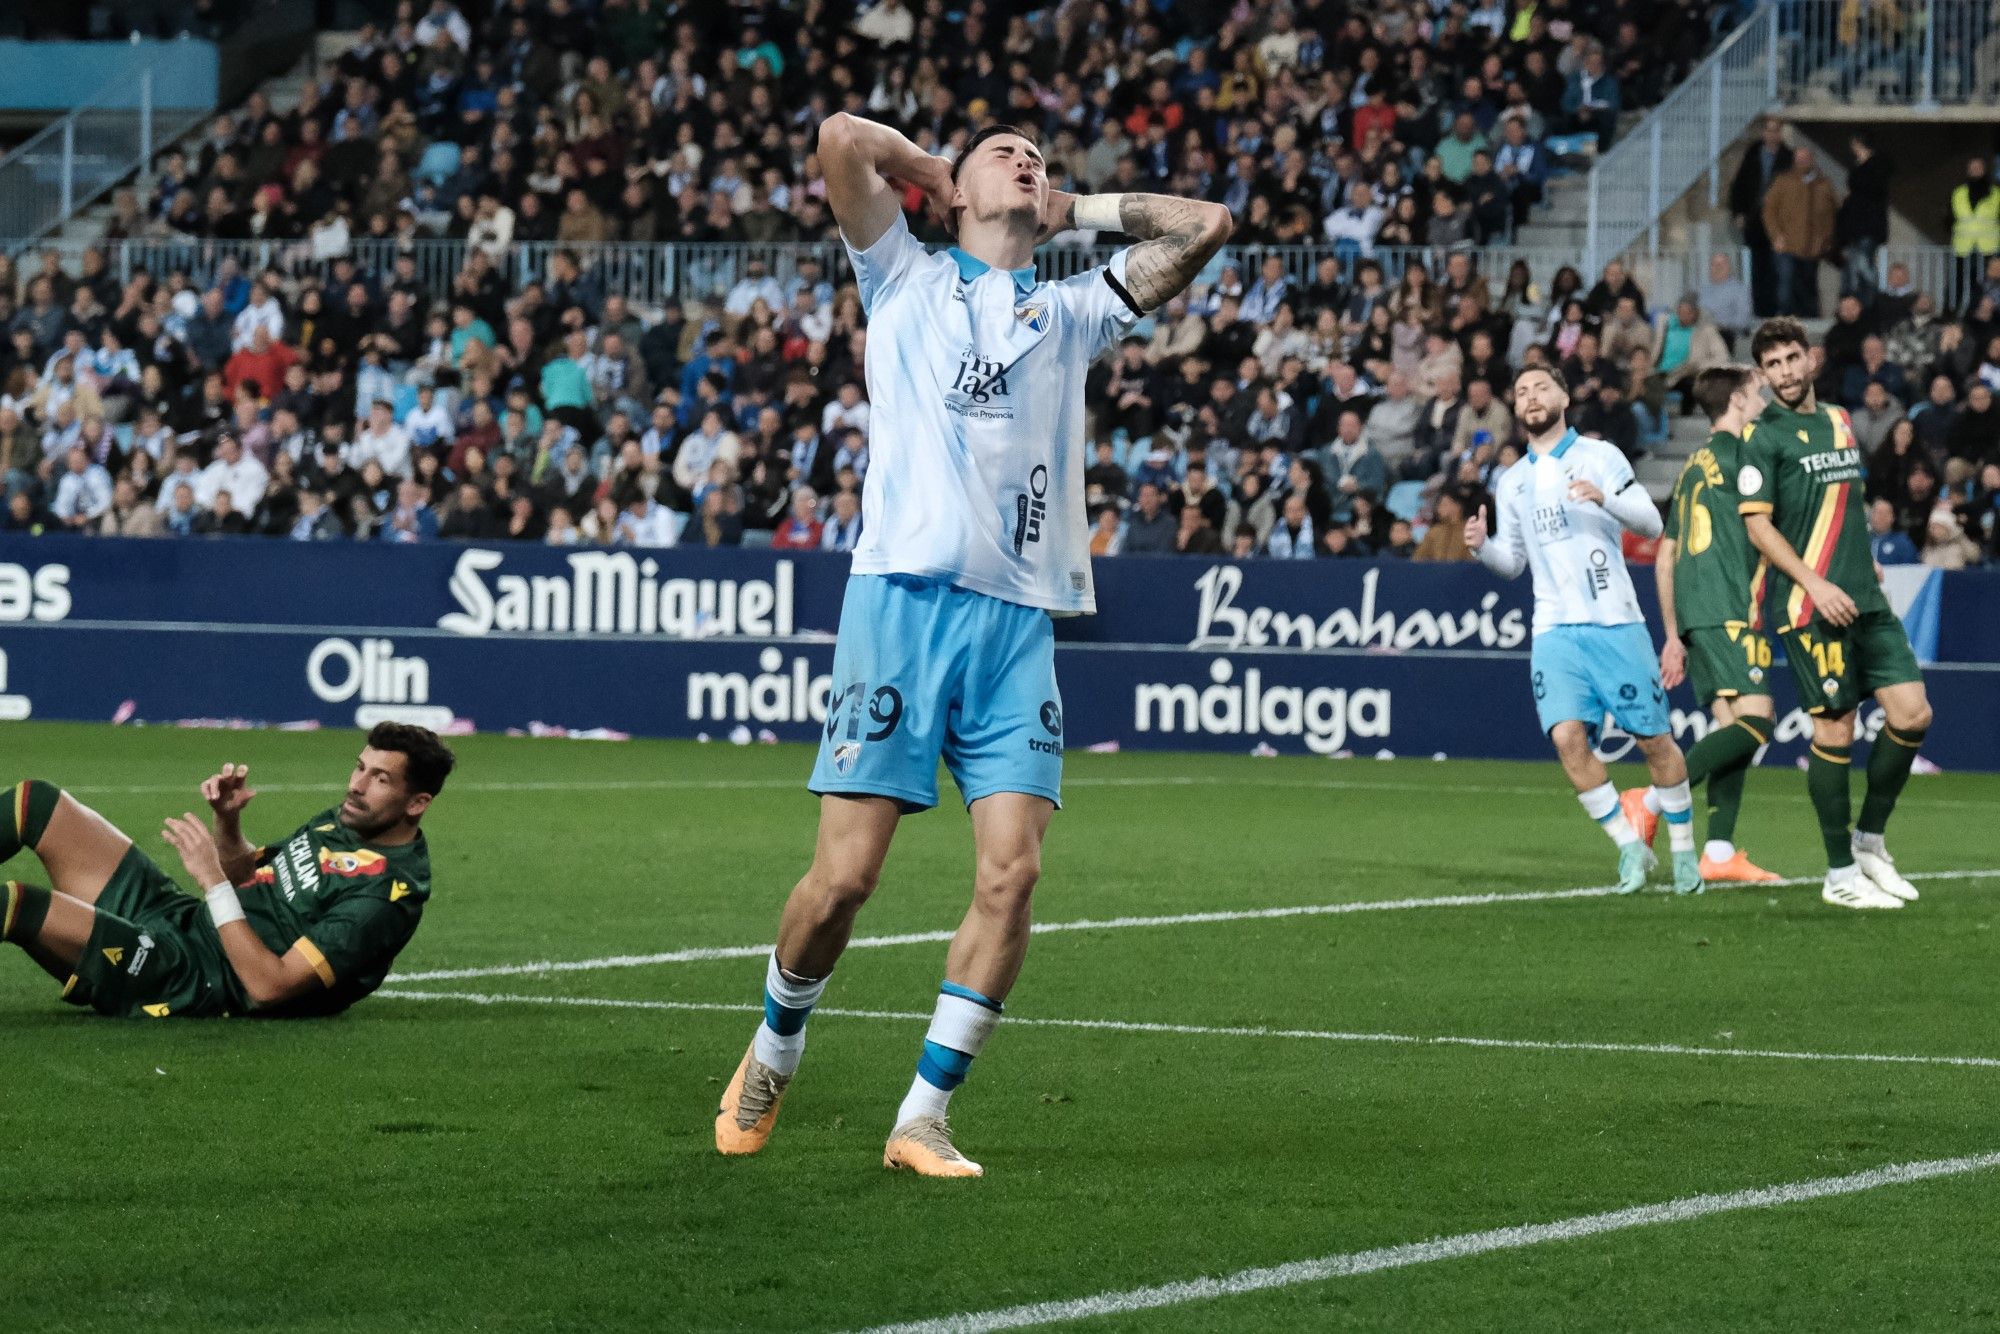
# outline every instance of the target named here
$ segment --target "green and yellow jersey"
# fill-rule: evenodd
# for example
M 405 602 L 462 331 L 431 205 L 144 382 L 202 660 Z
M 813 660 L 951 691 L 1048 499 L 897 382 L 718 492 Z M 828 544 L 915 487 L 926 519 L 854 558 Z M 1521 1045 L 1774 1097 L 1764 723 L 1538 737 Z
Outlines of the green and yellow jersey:
M 1746 431 L 1736 482 L 1742 514 L 1766 513 L 1809 568 L 1850 595 L 1861 612 L 1889 609 L 1877 582 L 1864 512 L 1865 461 L 1845 409 L 1824 404 L 1811 413 L 1797 413 L 1772 402 Z M 1782 631 L 1810 625 L 1816 610 L 1804 591 L 1775 569 L 1770 574 L 1774 626 Z
M 430 866 L 426 841 L 420 831 L 409 844 L 371 847 L 338 820 L 336 810 L 328 810 L 300 827 L 287 841 L 259 851 L 256 876 L 240 897 L 249 924 L 267 947 L 281 956 L 296 946 L 310 961 L 326 989 L 275 1010 L 286 1015 L 337 1014 L 379 988 L 396 956 L 413 936 L 430 895 Z M 239 1011 L 250 1009 L 247 997 L 237 997 Z
M 1673 589 L 1678 626 L 1681 631 L 1717 627 L 1759 627 L 1766 565 L 1749 541 L 1739 507 L 1741 499 L 1735 485 L 1742 468 L 1742 437 L 1718 430 L 1690 459 L 1675 484 L 1668 511 L 1664 536 L 1674 542 Z

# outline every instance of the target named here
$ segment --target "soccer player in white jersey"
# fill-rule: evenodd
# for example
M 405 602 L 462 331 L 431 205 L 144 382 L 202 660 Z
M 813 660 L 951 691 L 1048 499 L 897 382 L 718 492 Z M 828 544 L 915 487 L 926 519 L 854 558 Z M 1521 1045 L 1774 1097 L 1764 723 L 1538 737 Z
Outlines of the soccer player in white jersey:
M 806 1022 L 878 878 L 899 819 L 938 803 L 936 768 L 942 757 L 970 811 L 976 854 L 971 906 L 947 952 L 943 984 L 911 1088 L 895 1117 L 884 1164 L 938 1177 L 977 1177 L 983 1170 L 953 1146 L 946 1104 L 994 1028 L 1024 958 L 1044 835 L 1060 799 L 1063 715 L 1054 673 L 1052 616 L 1095 611 L 1084 500 L 1084 382 L 1091 361 L 1188 284 L 1229 236 L 1230 216 L 1220 205 L 1145 194 L 1077 197 L 1052 189 L 1035 143 L 1007 126 L 982 129 L 953 164 L 880 124 L 839 113 L 822 122 L 818 147 L 827 187 L 869 318 L 870 471 L 863 493 L 863 526 L 843 604 L 824 737 L 809 785 L 822 798 L 814 861 L 787 901 L 764 983 L 765 1017 L 720 1102 L 715 1143 L 727 1155 L 763 1149 L 803 1051 Z M 1123 232 L 1141 240 L 1101 266 L 1060 282 L 1037 282 L 1032 264 L 1036 242 L 1070 227 Z M 932 254 L 909 233 L 893 181 L 918 187 L 959 244 Z
M 1621 550 L 1621 527 L 1651 538 L 1662 533 L 1662 518 L 1620 451 L 1605 441 L 1580 435 L 1565 422 L 1570 397 L 1559 370 L 1530 366 L 1515 377 L 1514 411 L 1528 438 L 1529 451 L 1501 475 L 1495 488 L 1496 527 L 1490 530 L 1486 507 L 1466 522 L 1465 542 L 1488 569 L 1509 579 L 1528 567 L 1534 584 L 1532 679 L 1539 717 L 1582 804 L 1619 848 L 1619 892 L 1641 890 L 1656 859 L 1629 821 L 1594 745 L 1607 714 L 1634 737 L 1649 767 L 1670 834 L 1675 891 L 1695 894 L 1703 889 L 1693 837 L 1691 798 L 1683 756 L 1672 739 L 1666 700 L 1654 651 Z

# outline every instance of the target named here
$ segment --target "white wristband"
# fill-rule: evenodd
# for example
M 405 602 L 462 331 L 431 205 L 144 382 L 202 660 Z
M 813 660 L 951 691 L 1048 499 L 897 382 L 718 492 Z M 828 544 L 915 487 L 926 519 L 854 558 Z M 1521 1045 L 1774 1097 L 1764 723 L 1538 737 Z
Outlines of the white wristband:
M 1081 195 L 1075 201 L 1073 212 L 1075 226 L 1080 229 L 1100 231 L 1122 231 L 1121 212 L 1122 193 Z
M 229 923 L 244 921 L 246 916 L 234 887 L 226 881 L 207 889 L 205 896 L 210 915 L 218 931 Z

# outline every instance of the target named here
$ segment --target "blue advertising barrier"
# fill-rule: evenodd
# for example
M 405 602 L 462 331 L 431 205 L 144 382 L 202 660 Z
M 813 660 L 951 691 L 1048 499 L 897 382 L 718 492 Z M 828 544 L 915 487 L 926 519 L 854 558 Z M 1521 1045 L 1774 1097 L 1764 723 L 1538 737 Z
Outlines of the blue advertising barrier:
M 814 553 L 518 549 L 495 547 L 20 539 L 0 541 L 0 717 L 202 719 L 351 726 L 397 717 L 442 727 L 461 719 L 485 732 L 542 725 L 674 737 L 766 732 L 785 741 L 814 739 L 823 721 L 846 559 Z M 1527 685 L 1528 586 L 1498 581 L 1476 567 L 1331 562 L 1253 563 L 1127 558 L 1097 564 L 1100 616 L 1058 621 L 1066 745 L 1325 754 L 1545 759 Z M 1943 662 L 1926 670 L 1939 718 L 1924 753 L 1945 768 L 2000 769 L 2000 665 Z M 1943 622 L 1996 610 L 2000 577 L 1973 575 L 1942 584 Z M 1796 760 L 1810 729 L 1782 669 L 1771 676 L 1784 717 L 1766 763 Z M 1707 727 L 1684 690 L 1676 693 L 1675 731 L 1689 742 Z M 1616 757 L 1629 743 L 1612 734 L 1603 751 Z

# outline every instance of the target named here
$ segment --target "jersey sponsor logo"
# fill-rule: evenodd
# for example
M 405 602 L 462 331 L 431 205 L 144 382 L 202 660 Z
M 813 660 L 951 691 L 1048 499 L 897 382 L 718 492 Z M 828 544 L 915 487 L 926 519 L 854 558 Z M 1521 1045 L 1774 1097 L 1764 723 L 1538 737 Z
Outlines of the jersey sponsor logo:
M 1392 695 L 1390 690 L 1264 685 L 1261 671 L 1253 666 L 1244 672 L 1240 682 L 1235 679 L 1235 665 L 1228 657 L 1213 658 L 1209 667 L 1210 684 L 1201 689 L 1184 682 L 1145 682 L 1134 686 L 1134 728 L 1141 733 L 1300 738 L 1312 753 L 1331 756 L 1346 747 L 1350 737 L 1383 738 L 1391 732 Z
M 682 639 L 745 636 L 788 636 L 794 633 L 795 566 L 791 560 L 776 561 L 770 579 L 660 578 L 660 562 L 622 551 L 577 553 L 567 557 L 569 577 L 504 574 L 505 554 L 475 547 L 459 556 L 447 587 L 460 610 L 441 615 L 436 624 L 451 633 L 476 637 L 500 631 L 615 636 L 658 636 Z
M 814 674 L 810 660 L 803 656 L 793 657 L 788 664 L 782 650 L 767 646 L 758 656 L 758 673 L 691 671 L 686 680 L 686 709 L 689 722 L 788 723 L 823 722 L 829 717 L 830 674 Z
M 1025 543 L 1040 543 L 1043 524 L 1047 514 L 1046 494 L 1048 489 L 1049 473 L 1046 466 L 1038 464 L 1030 471 L 1027 490 L 1016 496 L 1016 521 L 1013 542 L 1014 554 L 1018 557 L 1023 554 Z
M 1753 495 L 1763 488 L 1763 476 L 1760 469 L 1753 465 L 1745 464 L 1739 470 L 1737 477 L 1737 490 L 1745 496 Z
M 978 420 L 1013 420 L 1016 411 L 1007 400 L 1012 396 L 1007 376 L 1012 367 L 997 360 L 980 357 L 974 348 L 968 347 L 963 350 L 945 402 L 948 411 Z
M 1545 542 L 1562 540 L 1569 535 L 1569 521 L 1566 506 L 1560 503 L 1536 506 L 1532 512 L 1532 521 L 1536 534 Z
M 1261 604 L 1245 606 L 1236 604 L 1245 578 L 1241 566 L 1217 564 L 1193 580 L 1199 599 L 1195 631 L 1188 646 L 1199 649 L 1230 649 L 1291 646 L 1302 649 L 1352 647 L 1407 648 L 1473 646 L 1498 649 L 1515 649 L 1527 641 L 1530 631 L 1522 609 L 1499 610 L 1500 594 L 1494 590 L 1483 594 L 1477 606 L 1454 611 L 1423 609 L 1402 613 L 1378 607 L 1380 572 L 1371 568 L 1362 575 L 1361 597 L 1354 608 L 1342 607 L 1322 617 Z
M 1030 737 L 1029 746 L 1032 752 L 1059 756 L 1063 753 L 1062 730 L 1062 714 L 1060 705 L 1055 700 L 1045 700 L 1039 708 L 1039 721 L 1052 740 L 1046 740 L 1036 737 Z
M 69 616 L 73 603 L 68 584 L 72 573 L 66 564 L 47 564 L 32 569 L 18 564 L 0 563 L 0 623 L 29 621 L 42 622 L 61 621 Z

